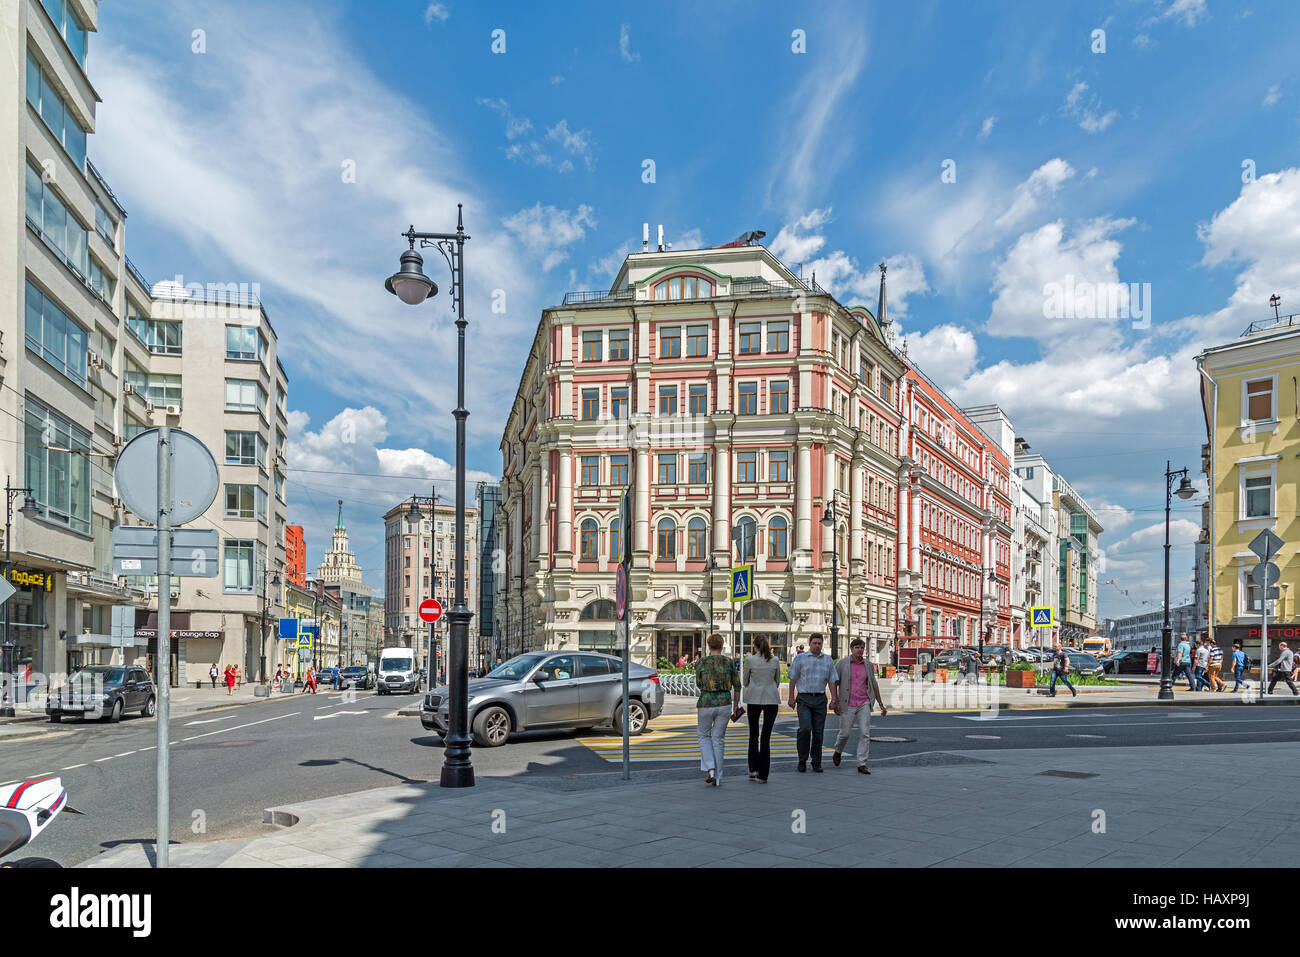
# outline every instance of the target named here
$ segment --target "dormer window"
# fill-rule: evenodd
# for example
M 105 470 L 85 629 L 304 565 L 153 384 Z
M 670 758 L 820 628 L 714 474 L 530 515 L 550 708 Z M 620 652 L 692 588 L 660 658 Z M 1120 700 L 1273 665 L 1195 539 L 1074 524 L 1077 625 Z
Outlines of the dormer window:
M 691 276 L 679 276 L 661 281 L 654 286 L 654 299 L 663 301 L 686 299 L 707 298 L 713 295 L 713 285 L 712 281 L 703 277 Z

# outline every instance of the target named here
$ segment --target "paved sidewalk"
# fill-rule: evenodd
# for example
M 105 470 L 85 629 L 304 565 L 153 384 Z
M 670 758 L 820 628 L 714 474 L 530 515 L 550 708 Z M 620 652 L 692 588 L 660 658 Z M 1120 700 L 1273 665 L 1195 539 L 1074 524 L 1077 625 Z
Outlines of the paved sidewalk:
M 273 809 L 277 823 L 298 822 L 269 836 L 173 846 L 171 865 L 185 867 L 795 866 L 1290 866 L 1296 861 L 1287 842 L 1262 843 L 1252 822 L 1268 822 L 1269 833 L 1294 834 L 1300 820 L 1291 797 L 1300 785 L 1300 742 L 1257 745 L 996 751 L 923 753 L 878 761 L 868 777 L 846 765 L 819 775 L 794 773 L 793 761 L 779 762 L 766 786 L 747 781 L 742 758 L 728 763 L 722 787 L 708 787 L 694 770 L 639 772 L 627 783 L 617 773 L 566 777 L 481 778 L 475 788 L 454 791 L 426 785 L 383 788 Z M 152 859 L 153 845 L 117 848 L 84 864 L 89 867 L 146 867 Z M 1199 828 L 1186 827 L 1188 808 L 1209 804 L 1230 810 Z

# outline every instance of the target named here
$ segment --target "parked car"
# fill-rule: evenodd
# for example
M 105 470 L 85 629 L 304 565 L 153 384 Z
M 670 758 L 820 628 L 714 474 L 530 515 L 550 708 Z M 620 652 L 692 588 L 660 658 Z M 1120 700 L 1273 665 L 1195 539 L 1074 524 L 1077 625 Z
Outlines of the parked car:
M 1130 650 L 1116 653 L 1106 658 L 1101 659 L 1103 670 L 1110 674 L 1137 674 L 1144 675 L 1148 674 L 1147 665 L 1148 651 Z
M 368 690 L 374 686 L 373 676 L 366 667 L 358 666 L 341 669 L 339 675 L 339 688 L 349 688 L 353 687 L 363 690 Z
M 1067 653 L 1070 663 L 1070 673 L 1077 673 L 1085 677 L 1104 674 L 1104 670 L 1101 661 L 1091 654 L 1076 651 Z
M 468 685 L 468 720 L 477 747 L 497 747 L 505 744 L 511 732 L 561 728 L 587 729 L 604 725 L 622 731 L 622 659 L 594 652 L 531 652 L 514 657 Z M 664 696 L 657 672 L 642 665 L 630 664 L 629 734 L 640 735 L 663 708 Z M 422 697 L 421 726 L 445 737 L 449 729 L 447 687 L 439 687 Z
M 1004 663 L 1004 659 L 1006 655 L 1010 650 L 1010 646 L 1003 644 L 985 644 L 983 648 L 985 662 L 1000 665 Z
M 76 671 L 60 686 L 51 690 L 46 700 L 46 712 L 51 722 L 58 723 L 64 715 L 99 718 L 105 717 L 112 722 L 118 722 L 126 711 L 138 711 L 142 717 L 152 717 L 156 710 L 156 693 L 151 677 L 143 668 L 132 666 L 85 666 Z

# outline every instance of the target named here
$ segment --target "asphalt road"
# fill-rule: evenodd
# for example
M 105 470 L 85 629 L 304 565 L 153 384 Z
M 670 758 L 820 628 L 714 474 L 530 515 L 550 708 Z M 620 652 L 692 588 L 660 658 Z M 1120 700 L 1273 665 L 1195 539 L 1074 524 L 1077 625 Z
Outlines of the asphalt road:
M 172 841 L 189 842 L 261 833 L 264 808 L 399 783 L 436 780 L 442 759 L 440 738 L 421 729 L 418 718 L 395 714 L 419 700 L 414 696 L 362 695 L 350 702 L 339 694 L 321 694 L 180 716 L 172 722 Z M 872 765 L 932 752 L 972 752 L 1009 748 L 1083 748 L 1152 745 L 1193 747 L 1198 744 L 1291 741 L 1300 736 L 1300 708 L 1242 705 L 1207 707 L 1034 710 L 1021 712 L 896 714 L 873 720 L 873 738 L 902 737 L 905 741 L 872 743 Z M 133 717 L 115 725 L 74 722 L 49 727 L 49 735 L 0 743 L 0 784 L 56 773 L 69 789 L 69 803 L 83 815 L 62 814 L 25 854 L 45 856 L 71 866 L 122 843 L 153 841 L 155 833 L 155 768 L 156 720 Z M 618 775 L 620 764 L 603 759 L 571 732 L 542 732 L 517 736 L 506 747 L 473 751 L 476 775 L 543 775 L 593 781 L 588 775 Z M 647 743 L 635 773 L 693 769 L 690 761 L 657 760 Z M 792 738 L 797 727 L 793 718 L 781 718 L 775 734 Z M 827 722 L 826 746 L 833 744 L 837 725 L 833 714 Z M 728 755 L 743 762 L 743 751 L 731 746 Z M 688 742 L 693 732 L 686 726 L 680 732 Z M 792 762 L 777 761 L 778 773 Z

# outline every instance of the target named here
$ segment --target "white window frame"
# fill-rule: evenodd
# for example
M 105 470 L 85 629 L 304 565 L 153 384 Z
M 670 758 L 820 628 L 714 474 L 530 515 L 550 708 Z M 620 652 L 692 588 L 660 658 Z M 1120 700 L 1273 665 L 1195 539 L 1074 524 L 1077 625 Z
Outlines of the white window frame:
M 1240 413 L 1241 428 L 1247 429 L 1275 431 L 1279 418 L 1278 375 L 1274 373 L 1265 375 L 1251 376 L 1243 376 L 1240 387 L 1241 400 Z M 1270 381 L 1271 415 L 1268 419 L 1252 420 L 1248 414 L 1248 384 L 1265 381 Z M 1269 425 L 1274 428 L 1268 429 Z
M 1238 507 L 1237 514 L 1238 530 L 1243 531 L 1271 527 L 1277 519 L 1278 469 L 1280 455 L 1253 457 L 1239 460 L 1235 463 L 1238 474 Z M 1268 477 L 1271 485 L 1269 514 L 1265 516 L 1247 516 L 1246 479 Z

